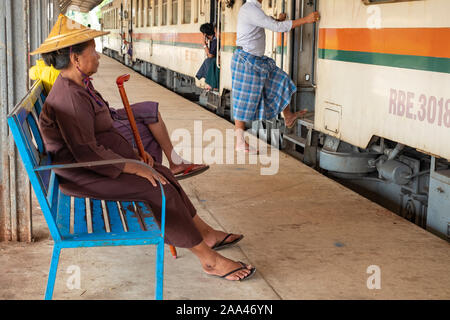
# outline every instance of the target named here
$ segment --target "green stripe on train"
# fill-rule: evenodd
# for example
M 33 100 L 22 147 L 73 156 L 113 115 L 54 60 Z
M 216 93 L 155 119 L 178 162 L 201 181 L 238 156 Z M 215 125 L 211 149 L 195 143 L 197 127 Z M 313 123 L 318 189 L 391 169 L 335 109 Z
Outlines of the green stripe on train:
M 420 70 L 444 73 L 450 73 L 450 59 L 448 58 L 425 57 L 421 56 L 401 55 L 392 54 L 376 53 L 338 50 L 319 49 L 319 58 L 323 59 L 340 61 L 358 63 L 384 66 Z

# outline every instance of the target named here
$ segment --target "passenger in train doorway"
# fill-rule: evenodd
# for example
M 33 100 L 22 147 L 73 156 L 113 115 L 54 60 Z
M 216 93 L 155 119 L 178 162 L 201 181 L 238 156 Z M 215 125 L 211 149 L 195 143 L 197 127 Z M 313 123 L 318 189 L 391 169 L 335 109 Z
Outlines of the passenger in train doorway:
M 256 270 L 253 266 L 226 258 L 216 251 L 235 245 L 242 240 L 243 235 L 222 232 L 214 229 L 200 218 L 195 207 L 169 168 L 145 158 L 141 159 L 134 148 L 117 130 L 107 102 L 93 86 L 90 77 L 98 71 L 100 55 L 96 52 L 94 39 L 107 33 L 88 29 L 83 26 L 76 28 L 68 28 L 73 25 L 68 18 L 61 14 L 50 35 L 40 48 L 30 54 L 42 54 L 45 62 L 49 65 L 54 65 L 60 73 L 46 99 L 39 117 L 39 126 L 41 130 L 46 150 L 55 164 L 78 163 L 117 159 L 145 160 L 147 166 L 135 161 L 119 164 L 77 168 L 64 170 L 55 169 L 62 191 L 69 196 L 86 197 L 103 200 L 144 201 L 149 204 L 156 221 L 161 226 L 162 212 L 162 195 L 156 181 L 160 180 L 166 197 L 165 242 L 174 246 L 188 249 L 197 256 L 205 273 L 231 281 L 242 281 L 254 275 Z
M 319 21 L 320 17 L 318 12 L 314 12 L 306 17 L 295 20 L 286 20 L 286 14 L 282 13 L 277 20 L 265 14 L 261 7 L 262 0 L 248 0 L 241 8 L 238 15 L 237 32 L 237 49 L 234 54 L 231 62 L 232 80 L 232 95 L 233 111 L 237 140 L 235 150 L 255 154 L 259 151 L 250 146 L 245 140 L 244 134 L 246 122 L 258 120 L 266 120 L 275 118 L 278 114 L 283 113 L 286 127 L 292 128 L 300 117 L 306 115 L 307 109 L 293 113 L 289 107 L 292 95 L 297 91 L 296 86 L 287 74 L 277 66 L 274 60 L 264 55 L 266 44 L 265 28 L 275 32 L 287 32 L 302 25 Z
M 197 80 L 205 79 L 206 87 L 207 90 L 219 90 L 219 81 L 220 77 L 219 72 L 220 72 L 216 62 L 217 56 L 217 46 L 216 29 L 214 25 L 210 23 L 206 23 L 200 26 L 200 30 L 203 35 L 204 39 L 203 40 L 205 53 L 207 57 L 200 68 L 196 76 Z

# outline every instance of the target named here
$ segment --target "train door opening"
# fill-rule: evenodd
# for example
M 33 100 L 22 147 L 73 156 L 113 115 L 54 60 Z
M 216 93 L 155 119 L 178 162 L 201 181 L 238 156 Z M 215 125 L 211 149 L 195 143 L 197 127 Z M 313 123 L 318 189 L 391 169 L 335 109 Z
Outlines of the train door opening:
M 316 23 L 305 25 L 295 29 L 293 40 L 293 51 L 291 64 L 292 68 L 291 72 L 293 80 L 297 87 L 297 91 L 293 103 L 294 111 L 306 109 L 311 112 L 314 112 L 315 101 L 316 75 L 315 65 L 316 67 L 317 34 L 318 28 Z M 304 17 L 317 10 L 318 6 L 318 0 L 295 0 L 294 5 L 295 19 Z
M 297 88 L 297 91 L 293 97 L 291 105 L 291 111 L 297 111 L 307 109 L 308 111 L 304 119 L 299 120 L 293 130 L 284 134 L 283 141 L 285 151 L 309 165 L 313 166 L 317 166 L 317 154 L 318 134 L 314 132 L 314 119 L 316 88 L 316 72 L 318 29 L 317 23 L 304 25 L 294 30 L 291 38 L 290 67 L 290 73 Z M 318 0 L 296 0 L 292 2 L 294 19 L 298 19 L 318 10 Z
M 215 26 L 216 28 L 217 50 L 216 55 L 216 62 L 215 62 L 220 74 L 221 50 L 221 36 L 224 30 L 223 27 L 223 22 L 225 18 L 225 11 L 221 9 L 223 9 L 225 5 L 222 1 L 210 1 L 210 17 L 209 22 Z M 221 96 L 220 89 L 220 75 L 215 78 L 219 81 L 217 82 L 218 88 L 214 88 L 213 90 L 204 90 L 200 96 L 199 99 L 200 104 L 222 116 L 225 114 L 224 107 L 225 109 L 224 97 Z
M 122 42 L 121 53 L 123 60 L 126 65 L 131 65 L 132 61 L 133 51 L 133 41 L 132 37 L 133 31 L 133 1 L 129 1 L 125 4 L 125 8 L 121 3 L 122 16 L 121 14 L 121 34 Z
M 217 23 L 217 19 L 218 9 L 216 1 L 210 1 L 210 23 L 215 24 Z

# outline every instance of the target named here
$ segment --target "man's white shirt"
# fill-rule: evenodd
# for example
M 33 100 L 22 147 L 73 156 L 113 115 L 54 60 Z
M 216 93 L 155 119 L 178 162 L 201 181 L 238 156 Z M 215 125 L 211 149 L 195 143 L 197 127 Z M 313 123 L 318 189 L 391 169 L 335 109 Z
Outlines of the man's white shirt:
M 237 39 L 236 44 L 241 47 L 246 52 L 256 56 L 263 56 L 265 51 L 266 43 L 266 39 L 265 28 L 275 32 L 286 32 L 291 30 L 292 26 L 292 21 L 290 20 L 281 22 L 277 21 L 271 17 L 266 15 L 262 9 L 262 5 L 256 0 L 248 0 L 241 8 L 238 15 L 237 32 Z

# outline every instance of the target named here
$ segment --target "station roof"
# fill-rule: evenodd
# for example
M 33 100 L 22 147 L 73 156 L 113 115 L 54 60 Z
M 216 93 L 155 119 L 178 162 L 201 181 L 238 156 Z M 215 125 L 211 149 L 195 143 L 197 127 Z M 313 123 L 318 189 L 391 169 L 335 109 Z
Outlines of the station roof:
M 66 11 L 71 5 L 79 7 L 81 11 L 82 12 L 86 13 L 90 11 L 104 1 L 102 0 L 61 0 L 59 1 L 60 5 L 61 13 L 65 13 Z

